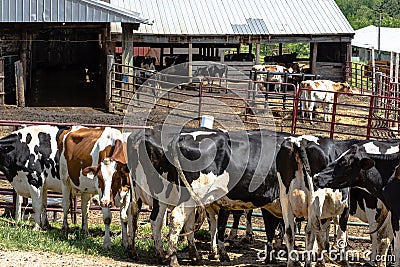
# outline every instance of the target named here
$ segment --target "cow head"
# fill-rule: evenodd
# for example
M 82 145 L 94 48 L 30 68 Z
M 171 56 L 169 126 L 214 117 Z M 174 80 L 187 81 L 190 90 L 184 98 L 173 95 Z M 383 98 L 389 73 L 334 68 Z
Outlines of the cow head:
M 115 198 L 118 194 L 117 201 L 124 198 L 126 194 L 129 190 L 129 172 L 126 163 L 122 163 L 112 158 L 105 158 L 96 166 L 90 166 L 83 169 L 82 174 L 88 177 L 93 177 L 96 181 L 96 185 L 98 193 L 100 200 L 100 207 L 110 207 L 114 205 L 114 202 L 118 207 L 118 203 L 115 203 Z
M 347 82 L 339 82 L 337 83 L 338 87 L 336 91 L 341 92 L 350 93 L 348 94 L 353 94 L 353 92 L 350 86 Z
M 375 166 L 375 162 L 367 156 L 365 152 L 364 154 L 357 145 L 353 145 L 349 150 L 344 153 L 335 161 L 328 165 L 328 167 L 318 174 L 314 175 L 314 183 L 319 187 L 325 188 L 326 187 L 334 188 L 334 189 L 358 186 L 364 187 L 363 181 L 361 179 L 361 170 L 368 170 Z

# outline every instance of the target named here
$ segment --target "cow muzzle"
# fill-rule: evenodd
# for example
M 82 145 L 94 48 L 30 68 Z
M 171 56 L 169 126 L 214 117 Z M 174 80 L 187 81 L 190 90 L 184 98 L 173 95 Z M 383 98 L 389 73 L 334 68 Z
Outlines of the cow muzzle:
M 106 200 L 102 200 L 100 204 L 101 207 L 104 208 L 111 208 L 113 204 L 112 203 L 111 201 Z

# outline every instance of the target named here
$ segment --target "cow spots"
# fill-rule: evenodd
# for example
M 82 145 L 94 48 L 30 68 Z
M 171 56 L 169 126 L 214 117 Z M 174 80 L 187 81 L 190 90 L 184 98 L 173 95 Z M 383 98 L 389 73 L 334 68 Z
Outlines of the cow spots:
M 371 154 L 391 154 L 399 152 L 399 147 L 397 144 L 393 146 L 387 145 L 385 145 L 381 143 L 377 143 L 373 141 L 367 143 L 362 145 L 364 148 L 366 153 Z

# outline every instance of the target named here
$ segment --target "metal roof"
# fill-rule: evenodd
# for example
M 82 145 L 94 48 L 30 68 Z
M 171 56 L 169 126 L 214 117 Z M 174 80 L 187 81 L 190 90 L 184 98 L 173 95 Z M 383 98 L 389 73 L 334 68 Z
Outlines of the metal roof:
M 115 22 L 138 23 L 152 23 L 140 16 L 140 13 L 131 10 L 133 9 L 127 10 L 99 0 L 0 0 L 0 22 L 22 22 L 26 23 L 37 22 Z
M 197 35 L 201 36 L 224 35 L 327 35 L 347 34 L 351 36 L 355 32 L 336 4 L 334 0 L 110 0 L 112 4 L 126 9 L 140 12 L 144 17 L 153 18 L 155 23 L 151 26 L 143 25 L 133 32 L 145 35 Z
M 352 46 L 365 48 L 370 49 L 373 47 L 378 50 L 378 27 L 371 25 L 372 26 L 365 27 L 355 31 L 354 39 L 352 41 Z M 395 52 L 400 53 L 400 28 L 395 28 L 381 27 L 380 39 L 380 50 L 388 52 Z

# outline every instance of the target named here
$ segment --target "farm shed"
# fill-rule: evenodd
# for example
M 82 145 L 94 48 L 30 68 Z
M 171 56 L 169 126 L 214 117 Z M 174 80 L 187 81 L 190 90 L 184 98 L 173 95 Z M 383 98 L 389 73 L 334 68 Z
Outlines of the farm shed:
M 192 55 L 193 60 L 207 56 L 221 58 L 223 49 L 232 48 L 240 48 L 240 44 L 249 44 L 259 52 L 260 44 L 277 44 L 305 42 L 310 44 L 310 54 L 308 59 L 313 73 L 322 75 L 325 79 L 344 80 L 345 62 L 351 58 L 351 48 L 350 44 L 354 31 L 336 4 L 334 0 L 305 0 L 301 1 L 279 0 L 139 0 L 110 0 L 111 4 L 130 10 L 135 10 L 144 16 L 154 19 L 154 24 L 150 26 L 142 24 L 138 29 L 133 31 L 132 41 L 136 47 L 149 47 L 158 49 L 161 59 L 172 54 L 183 53 Z M 112 33 L 116 34 L 113 38 L 117 41 L 122 41 L 122 37 L 117 35 L 120 30 L 118 24 L 112 24 Z M 229 65 L 238 66 L 244 66 L 246 62 L 224 62 Z M 249 70 L 255 62 L 250 62 L 245 70 Z M 255 63 L 259 63 L 259 56 L 256 52 Z
M 353 56 L 358 57 L 360 61 L 366 61 L 371 60 L 372 46 L 375 50 L 375 58 L 381 60 L 390 61 L 391 57 L 390 52 L 400 53 L 400 28 L 379 27 L 371 25 L 355 31 L 354 39 L 352 41 L 353 52 Z
M 139 27 L 139 23 L 150 23 L 147 19 L 142 18 L 139 13 L 127 10 L 111 5 L 109 1 L 89 0 L 1 0 L 0 5 L 0 62 L 4 62 L 4 80 L 0 80 L 0 89 L 4 89 L 6 104 L 14 104 L 25 105 L 25 99 L 28 106 L 82 106 L 105 107 L 106 91 L 107 55 L 113 50 L 110 38 L 110 22 L 120 22 L 123 26 L 123 35 Z M 17 60 L 16 69 L 14 74 L 14 64 Z

